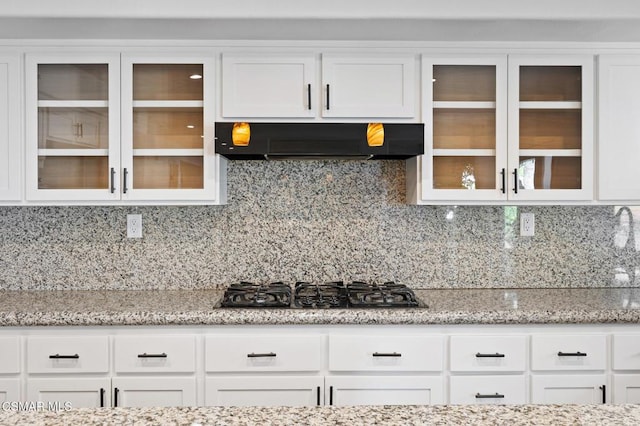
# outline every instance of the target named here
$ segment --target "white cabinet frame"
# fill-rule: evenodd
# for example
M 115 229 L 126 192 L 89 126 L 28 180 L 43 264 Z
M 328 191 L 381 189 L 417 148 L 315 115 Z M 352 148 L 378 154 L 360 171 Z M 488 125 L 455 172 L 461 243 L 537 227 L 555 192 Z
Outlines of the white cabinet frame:
M 19 55 L 0 54 L 0 201 L 19 201 L 22 197 L 22 143 L 21 120 L 22 116 L 21 81 L 20 74 L 22 70 Z

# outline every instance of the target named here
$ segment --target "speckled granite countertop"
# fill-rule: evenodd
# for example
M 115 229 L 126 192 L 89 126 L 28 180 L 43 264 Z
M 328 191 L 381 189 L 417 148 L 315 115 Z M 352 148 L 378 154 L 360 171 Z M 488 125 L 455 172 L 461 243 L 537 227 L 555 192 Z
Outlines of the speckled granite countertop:
M 262 407 L 145 408 L 79 409 L 57 412 L 0 412 L 0 425 L 49 425 L 106 424 L 128 425 L 157 424 L 170 425 L 325 425 L 416 425 L 420 424 L 439 425 L 472 425 L 476 426 L 491 425 L 599 425 L 634 426 L 640 424 L 640 405 L 536 405 L 515 406 L 463 405 L 459 406 L 386 406 L 270 408 Z
M 534 324 L 557 323 L 640 323 L 640 288 L 520 289 L 416 290 L 417 299 L 428 307 L 405 309 L 240 309 L 219 308 L 223 290 L 99 291 L 0 291 L 0 326 L 79 325 L 168 325 L 263 324 Z

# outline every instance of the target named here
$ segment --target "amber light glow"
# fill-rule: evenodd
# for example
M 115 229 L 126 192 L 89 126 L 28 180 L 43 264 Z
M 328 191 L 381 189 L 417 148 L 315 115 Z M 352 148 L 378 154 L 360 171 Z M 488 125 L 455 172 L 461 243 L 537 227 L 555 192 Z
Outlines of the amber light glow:
M 232 141 L 233 145 L 238 146 L 248 146 L 250 141 L 250 127 L 249 123 L 243 122 L 234 123 L 232 131 Z
M 369 146 L 376 147 L 382 146 L 384 143 L 384 128 L 382 123 L 369 123 L 367 129 L 367 142 Z

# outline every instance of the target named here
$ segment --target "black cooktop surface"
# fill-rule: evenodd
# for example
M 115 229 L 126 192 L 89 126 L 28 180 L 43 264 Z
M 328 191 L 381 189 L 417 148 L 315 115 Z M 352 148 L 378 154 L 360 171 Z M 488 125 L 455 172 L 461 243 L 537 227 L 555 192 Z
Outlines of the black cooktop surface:
M 316 309 L 339 308 L 398 308 L 427 307 L 419 304 L 414 292 L 405 285 L 392 282 L 387 282 L 380 284 L 357 281 L 346 284 L 340 281 L 318 284 L 303 282 L 297 282 L 293 287 L 281 282 L 274 282 L 266 284 L 256 284 L 249 282 L 243 282 L 231 285 L 226 289 L 221 307 L 256 308 L 309 308 Z

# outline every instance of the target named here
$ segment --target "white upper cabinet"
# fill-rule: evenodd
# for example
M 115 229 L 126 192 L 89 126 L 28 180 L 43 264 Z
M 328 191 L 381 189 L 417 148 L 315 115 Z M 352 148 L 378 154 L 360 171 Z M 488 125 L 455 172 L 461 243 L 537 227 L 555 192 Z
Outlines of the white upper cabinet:
M 225 202 L 225 190 L 220 175 L 225 172 L 223 160 L 214 153 L 214 128 L 215 64 L 213 57 L 188 57 L 178 54 L 162 56 L 134 56 L 117 54 L 91 55 L 79 53 L 65 56 L 58 54 L 28 54 L 26 59 L 26 184 L 28 201 L 63 202 L 113 202 L 117 203 L 150 202 L 161 204 L 199 203 L 220 204 Z
M 487 56 L 476 57 L 423 57 L 423 120 L 425 124 L 425 155 L 408 161 L 408 200 L 420 204 L 453 202 L 570 201 L 593 201 L 593 144 L 594 100 L 593 57 L 588 55 L 574 56 Z
M 217 201 L 221 198 L 218 181 L 219 158 L 214 151 L 214 58 L 170 56 L 122 56 L 122 200 L 200 200 Z
M 628 201 L 632 202 L 640 200 L 640 142 L 640 55 L 627 56 L 621 55 L 601 55 L 599 59 L 598 100 L 598 199 L 605 201 Z
M 425 136 L 425 154 L 420 161 L 421 196 L 423 200 L 506 200 L 507 116 L 507 58 L 503 56 L 461 57 L 423 57 L 423 85 Z
M 418 89 L 416 81 L 416 55 L 388 55 L 322 54 L 322 86 L 323 90 L 322 117 L 385 118 L 413 118 L 416 114 L 415 101 Z
M 231 118 L 368 118 L 377 119 L 392 118 L 407 119 L 416 117 L 417 82 L 416 77 L 417 55 L 375 54 L 330 54 L 274 53 L 270 54 L 240 53 L 223 53 L 222 58 L 222 104 L 220 116 L 224 119 Z M 321 67 L 321 75 L 316 72 Z
M 319 91 L 315 68 L 317 59 L 311 54 L 247 54 L 225 53 L 222 57 L 222 101 L 221 116 L 225 118 L 246 117 L 290 117 L 295 118 L 314 117 L 317 111 Z
M 21 115 L 20 64 L 18 55 L 0 55 L 0 201 L 16 201 L 21 199 L 21 138 L 20 129 Z
M 509 90 L 508 128 L 509 150 L 508 166 L 509 198 L 513 200 L 532 200 L 563 201 L 578 200 L 589 201 L 594 199 L 593 184 L 594 82 L 593 71 L 594 57 L 589 55 L 563 56 L 509 56 Z
M 120 145 L 119 131 L 120 109 L 120 78 L 119 55 L 80 55 L 35 54 L 26 56 L 26 195 L 28 200 L 47 200 L 56 201 L 79 200 L 118 200 L 120 185 L 119 177 Z

